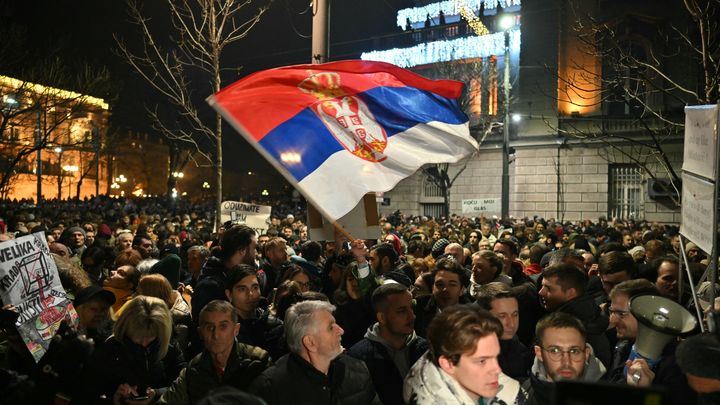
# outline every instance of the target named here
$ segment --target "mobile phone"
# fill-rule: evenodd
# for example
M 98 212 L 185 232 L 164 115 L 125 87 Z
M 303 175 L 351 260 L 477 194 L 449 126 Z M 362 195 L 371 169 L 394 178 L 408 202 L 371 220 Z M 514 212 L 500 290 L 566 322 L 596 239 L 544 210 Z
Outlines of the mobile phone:
M 144 395 L 142 396 L 138 396 L 130 397 L 130 400 L 135 401 L 141 401 L 149 399 L 149 397 L 148 395 Z

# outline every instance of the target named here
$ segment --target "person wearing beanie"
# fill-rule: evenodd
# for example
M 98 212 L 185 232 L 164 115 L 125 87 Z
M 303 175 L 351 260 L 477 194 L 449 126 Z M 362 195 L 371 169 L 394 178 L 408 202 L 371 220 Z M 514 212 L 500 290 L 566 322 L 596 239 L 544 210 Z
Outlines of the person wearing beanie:
M 450 241 L 444 238 L 440 238 L 442 239 L 437 240 L 433 246 L 431 252 L 433 258 L 436 259 L 442 255 L 444 254 L 445 249 L 450 243 Z
M 697 405 L 707 405 L 720 403 L 720 339 L 716 334 L 706 333 L 691 337 L 681 342 L 676 350 L 676 357 L 677 363 L 686 376 L 689 386 L 699 395 Z
M 154 264 L 150 269 L 149 274 L 162 274 L 170 283 L 173 290 L 177 289 L 179 284 L 181 264 L 181 260 L 178 255 L 171 253 L 166 255 L 159 261 Z
M 70 249 L 71 253 L 71 257 L 81 256 L 86 247 L 85 242 L 86 234 L 84 229 L 80 227 L 71 227 L 64 230 L 61 235 L 59 242 L 65 245 Z

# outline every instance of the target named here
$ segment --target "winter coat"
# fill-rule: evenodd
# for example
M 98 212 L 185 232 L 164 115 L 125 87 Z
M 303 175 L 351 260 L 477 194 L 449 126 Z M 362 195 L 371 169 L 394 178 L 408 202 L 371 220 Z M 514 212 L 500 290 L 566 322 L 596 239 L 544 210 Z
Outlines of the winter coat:
M 344 331 L 341 340 L 343 347 L 348 348 L 362 340 L 367 330 L 376 320 L 375 314 L 372 308 L 369 296 L 364 296 L 357 300 L 348 299 L 345 303 L 336 303 L 336 310 L 334 314 L 337 323 Z
M 256 310 L 256 317 L 252 319 L 239 319 L 240 326 L 240 331 L 237 337 L 238 341 L 246 344 L 259 347 L 269 352 L 272 359 L 278 359 L 287 352 L 283 335 L 284 329 L 282 321 L 274 317 L 270 316 L 269 311 L 258 308 Z
M 407 404 L 414 405 L 477 405 L 477 402 L 472 399 L 466 391 L 458 382 L 439 367 L 434 364 L 426 353 L 417 361 L 406 378 L 403 387 L 403 397 Z M 498 380 L 499 386 L 495 398 L 483 398 L 483 403 L 487 405 L 520 405 L 524 404 L 526 396 L 524 391 L 517 381 L 501 373 Z
M 207 260 L 200 275 L 191 300 L 192 325 L 189 329 L 190 341 L 191 342 L 189 352 L 194 355 L 200 353 L 203 348 L 202 342 L 198 332 L 199 314 L 206 304 L 214 300 L 227 300 L 225 293 L 225 286 L 228 274 L 228 270 L 220 259 L 213 256 Z
M 678 405 L 695 403 L 697 395 L 689 386 L 686 376 L 677 364 L 675 356 L 675 350 L 677 346 L 677 342 L 671 342 L 665 346 L 662 352 L 660 360 L 653 369 L 655 376 L 652 382 L 652 386 L 665 387 L 669 393 L 670 403 Z M 616 345 L 612 365 L 607 378 L 610 382 L 626 383 L 626 377 L 624 372 L 625 366 L 625 362 L 629 357 L 633 345 L 631 341 L 626 340 L 622 340 Z
M 588 295 L 583 295 L 567 302 L 558 308 L 557 311 L 567 313 L 576 317 L 582 322 L 586 330 L 587 340 L 594 350 L 595 355 L 607 368 L 611 365 L 612 355 L 609 343 L 605 334 L 609 323 L 609 319 L 601 314 L 600 309 L 594 302 L 593 298 Z
M 543 363 L 536 357 L 532 366 L 530 378 L 523 383 L 523 387 L 527 392 L 527 400 L 526 405 L 552 405 L 553 393 L 555 385 L 548 375 Z M 606 369 L 600 360 L 596 358 L 592 350 L 592 346 L 586 343 L 587 348 L 591 353 L 582 374 L 579 376 L 578 381 L 587 382 L 595 382 L 599 380 L 604 376 Z
M 369 328 L 364 338 L 349 349 L 348 355 L 363 361 L 367 367 L 380 400 L 384 405 L 403 404 L 402 391 L 403 380 L 412 365 L 427 351 L 428 345 L 426 340 L 413 334 L 409 336 L 404 347 L 397 350 L 387 345 L 379 335 L 379 323 Z M 403 357 L 398 361 L 406 365 L 405 370 L 399 369 L 394 356 Z
M 81 379 L 78 392 L 73 397 L 73 403 L 81 404 L 112 403 L 112 399 L 119 385 L 126 383 L 137 388 L 138 393 L 144 392 L 148 387 L 156 390 L 168 387 L 186 365 L 181 350 L 172 342 L 164 359 L 159 359 L 159 343 L 157 339 L 147 347 L 143 347 L 134 343 L 128 339 L 120 340 L 111 335 L 103 345 L 97 348 L 91 357 Z M 104 394 L 105 398 L 101 399 Z
M 515 336 L 509 340 L 500 340 L 500 346 L 501 350 L 498 358 L 498 362 L 503 372 L 512 378 L 517 380 L 522 383 L 530 376 L 530 370 L 535 357 L 533 351 L 526 346 Z
M 208 392 L 215 388 L 222 386 L 231 386 L 245 391 L 250 383 L 264 370 L 268 367 L 270 359 L 268 353 L 260 348 L 244 344 L 236 344 L 223 373 L 220 375 L 214 365 L 211 354 L 205 351 L 193 358 L 172 385 L 162 396 L 157 403 L 162 404 L 178 405 L 195 404 L 205 397 Z
M 282 405 L 286 404 L 301 405 L 358 405 L 379 404 L 368 370 L 363 362 L 346 355 L 342 354 L 332 361 L 327 375 L 323 374 L 312 365 L 301 357 L 293 353 L 289 353 L 278 360 L 275 365 L 262 373 L 252 384 L 249 391 L 265 400 L 268 405 Z

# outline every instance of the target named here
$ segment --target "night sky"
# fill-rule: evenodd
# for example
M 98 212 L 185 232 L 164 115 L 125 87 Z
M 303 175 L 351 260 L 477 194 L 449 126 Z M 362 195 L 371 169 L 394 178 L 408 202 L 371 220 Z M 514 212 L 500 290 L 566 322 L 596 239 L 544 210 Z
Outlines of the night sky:
M 121 128 L 149 131 L 149 122 L 145 116 L 144 105 L 163 104 L 163 100 L 151 91 L 121 58 L 115 54 L 115 33 L 131 43 L 135 38 L 136 28 L 129 24 L 124 2 L 115 0 L 54 0 L 24 1 L 0 0 L 0 36 L 5 38 L 0 46 L 0 73 L 15 76 L 24 67 L 39 63 L 51 56 L 60 60 L 71 70 L 81 69 L 85 64 L 108 67 L 115 88 L 107 94 L 96 94 L 111 102 L 113 124 Z M 255 71 L 273 67 L 310 62 L 311 44 L 311 10 L 306 9 L 311 0 L 275 0 L 268 11 L 246 39 L 226 51 L 225 58 L 226 66 L 237 70 L 225 79 L 224 86 Z M 371 37 L 401 32 L 395 25 L 396 10 L 429 1 L 405 0 L 330 0 L 330 60 L 359 58 L 361 52 L 372 49 Z M 228 127 L 225 133 L 225 156 L 242 154 L 242 159 L 225 159 L 225 169 L 243 172 L 251 168 L 259 172 L 275 172 L 241 137 Z M 163 24 L 163 0 L 144 1 L 145 8 L 159 26 Z M 7 41 L 10 31 L 14 33 L 14 41 Z

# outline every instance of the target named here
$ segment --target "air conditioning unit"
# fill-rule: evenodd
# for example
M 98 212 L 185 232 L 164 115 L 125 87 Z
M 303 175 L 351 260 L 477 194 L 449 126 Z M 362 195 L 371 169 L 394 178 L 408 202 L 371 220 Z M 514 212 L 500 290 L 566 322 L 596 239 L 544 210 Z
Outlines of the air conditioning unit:
M 677 198 L 678 196 L 670 180 L 666 178 L 656 178 L 658 179 L 649 178 L 647 181 L 647 186 L 648 196 L 652 199 L 673 198 Z M 681 190 L 681 185 L 678 185 L 678 189 Z

